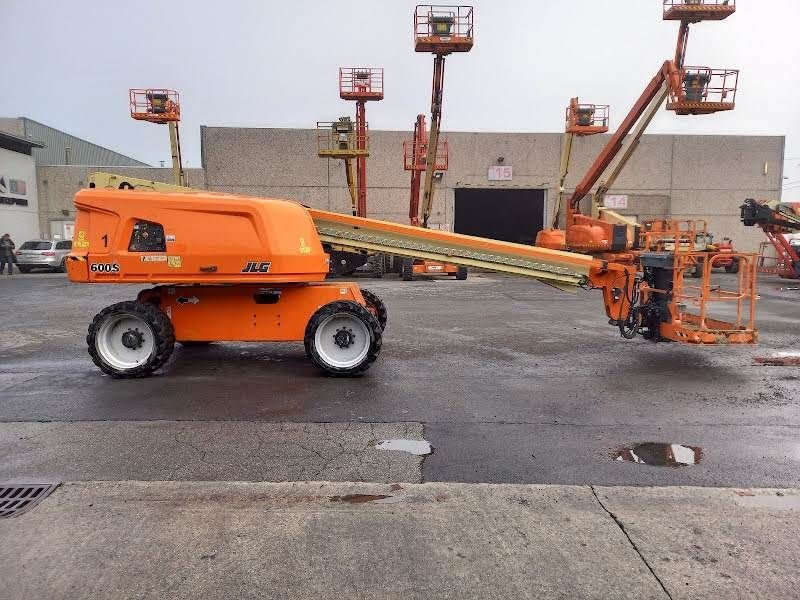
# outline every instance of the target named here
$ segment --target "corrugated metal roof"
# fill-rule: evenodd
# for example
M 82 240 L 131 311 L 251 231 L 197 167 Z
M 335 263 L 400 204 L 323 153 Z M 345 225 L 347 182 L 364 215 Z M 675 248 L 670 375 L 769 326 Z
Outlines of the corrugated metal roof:
M 43 148 L 44 145 L 36 141 L 16 136 L 0 130 L 0 148 L 30 155 L 33 148 Z
M 99 166 L 151 166 L 146 163 L 66 133 L 25 117 L 19 117 L 23 124 L 23 130 L 26 138 L 36 140 L 44 144 L 44 148 L 33 149 L 33 154 L 37 165 L 67 165 L 66 148 L 69 147 L 69 164 L 74 165 Z

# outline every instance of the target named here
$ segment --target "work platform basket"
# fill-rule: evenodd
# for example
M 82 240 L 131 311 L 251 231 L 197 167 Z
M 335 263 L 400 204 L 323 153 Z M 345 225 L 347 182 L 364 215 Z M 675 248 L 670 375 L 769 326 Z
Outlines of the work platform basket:
M 317 122 L 317 143 L 319 156 L 344 159 L 362 156 L 369 156 L 369 143 L 368 124 L 364 123 L 363 130 L 359 132 L 354 122 L 347 116 L 333 122 Z
M 428 141 L 422 142 L 412 140 L 408 140 L 403 142 L 404 164 L 405 171 L 422 171 L 426 170 L 428 149 Z M 449 166 L 449 146 L 446 139 L 439 139 L 437 146 L 434 167 L 434 171 L 446 171 Z
M 722 20 L 734 13 L 736 0 L 663 0 L 663 20 L 676 20 L 692 22 L 697 22 L 707 20 Z
M 706 67 L 685 67 L 680 70 L 678 86 L 670 86 L 670 92 L 666 108 L 672 110 L 681 115 L 696 114 L 707 114 L 722 111 L 733 110 L 735 106 L 735 99 L 738 83 L 739 70 L 727 69 L 713 69 Z
M 581 136 L 602 133 L 606 133 L 609 128 L 609 105 L 582 104 L 578 102 L 578 98 L 573 98 L 566 110 L 566 132 Z
M 178 92 L 173 90 L 152 88 L 154 89 L 130 89 L 129 92 L 131 117 L 137 120 L 142 120 L 161 124 L 180 121 L 180 105 Z
M 383 68 L 352 67 L 352 68 L 339 68 L 339 84 L 340 98 L 345 100 L 364 101 L 376 101 L 384 99 L 384 72 Z
M 454 52 L 466 52 L 472 49 L 473 43 L 473 8 L 469 6 L 427 5 L 417 5 L 414 15 L 414 31 L 415 51 L 444 55 Z

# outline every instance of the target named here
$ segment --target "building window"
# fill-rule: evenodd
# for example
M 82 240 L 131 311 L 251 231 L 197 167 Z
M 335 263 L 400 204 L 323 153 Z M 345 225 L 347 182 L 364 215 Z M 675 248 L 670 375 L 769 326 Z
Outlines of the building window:
M 26 186 L 26 182 L 23 180 L 9 179 L 9 189 L 10 193 L 20 195 L 26 195 L 27 191 Z

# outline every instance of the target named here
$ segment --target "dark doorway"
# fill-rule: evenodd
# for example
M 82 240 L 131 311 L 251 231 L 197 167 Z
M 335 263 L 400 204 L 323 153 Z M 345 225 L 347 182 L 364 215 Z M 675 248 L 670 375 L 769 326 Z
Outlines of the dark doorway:
M 455 192 L 454 232 L 524 244 L 533 244 L 539 230 L 544 227 L 545 189 L 509 189 L 495 188 L 485 189 L 457 188 Z

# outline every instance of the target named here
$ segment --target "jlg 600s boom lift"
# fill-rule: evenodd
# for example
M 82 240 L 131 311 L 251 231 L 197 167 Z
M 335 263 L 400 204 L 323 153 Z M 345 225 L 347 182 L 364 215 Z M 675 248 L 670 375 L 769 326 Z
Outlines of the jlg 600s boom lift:
M 75 282 L 156 284 L 132 300 L 107 307 L 94 318 L 87 337 L 90 355 L 99 368 L 115 377 L 146 376 L 167 362 L 175 342 L 246 341 L 303 341 L 307 355 L 316 366 L 335 376 L 359 375 L 371 365 L 380 351 L 387 312 L 378 298 L 363 291 L 354 283 L 325 282 L 329 261 L 322 244 L 336 249 L 375 252 L 482 268 L 531 277 L 564 290 L 601 289 L 606 318 L 629 340 L 639 333 L 648 339 L 701 344 L 750 344 L 758 340 L 755 325 L 755 264 L 753 255 L 740 255 L 739 289 L 728 293 L 710 285 L 710 260 L 705 263 L 702 281 L 695 286 L 684 285 L 684 272 L 697 266 L 694 252 L 641 252 L 627 226 L 609 219 L 608 210 L 592 217 L 581 215 L 578 204 L 619 151 L 626 133 L 659 91 L 673 95 L 669 107 L 677 111 L 702 113 L 733 107 L 707 100 L 708 87 L 696 88 L 695 72 L 669 60 L 600 158 L 569 201 L 566 234 L 550 229 L 544 238 L 560 248 L 528 246 L 305 208 L 295 202 L 200 192 L 183 187 L 125 178 L 125 189 L 116 189 L 117 175 L 93 174 L 92 183 L 97 189 L 82 190 L 75 197 L 77 212 L 74 243 L 67 265 L 70 279 Z M 731 4 L 665 0 L 665 19 L 685 14 L 670 9 L 689 9 L 690 20 L 705 15 L 731 14 Z M 724 300 L 735 305 L 736 319 L 724 321 L 709 317 L 709 307 Z M 689 23 L 681 23 L 683 45 Z M 428 167 L 437 159 L 428 152 Z

